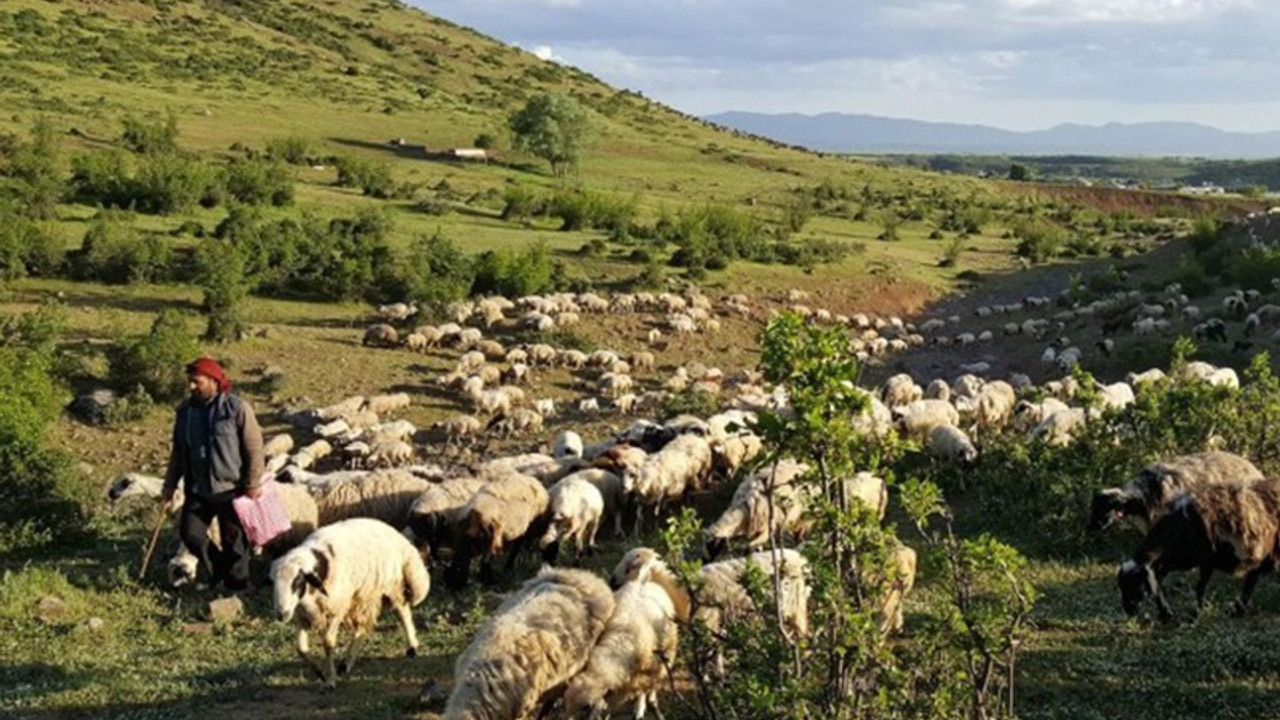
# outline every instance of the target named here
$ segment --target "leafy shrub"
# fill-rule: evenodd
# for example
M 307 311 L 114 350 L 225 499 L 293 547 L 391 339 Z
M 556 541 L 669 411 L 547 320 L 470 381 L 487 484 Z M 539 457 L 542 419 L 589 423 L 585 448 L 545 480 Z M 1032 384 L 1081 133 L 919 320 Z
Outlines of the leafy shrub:
M 178 311 L 169 309 L 161 312 L 154 321 L 149 332 L 145 335 L 114 344 L 107 352 L 108 368 L 107 382 L 120 393 L 134 392 L 139 386 L 153 399 L 169 402 L 177 400 L 184 395 L 186 386 L 185 366 L 199 355 L 200 348 L 194 335 L 190 330 L 187 315 Z
M 543 211 L 541 200 L 535 191 L 527 185 L 516 184 L 508 187 L 503 194 L 504 206 L 501 216 L 503 220 L 518 221 L 524 221 Z
M 136 386 L 133 392 L 123 396 L 119 396 L 106 408 L 103 418 L 104 424 L 110 427 L 118 427 L 138 422 L 146 418 L 156 407 L 156 403 L 142 386 Z
M 437 230 L 434 234 L 416 236 L 409 250 L 403 269 L 404 297 L 416 301 L 424 308 L 436 314 L 440 314 L 449 303 L 464 298 L 470 290 L 475 279 L 475 270 L 471 260 L 457 244 Z
M 130 200 L 130 205 L 142 212 L 161 214 L 168 214 L 189 209 L 199 202 L 210 197 L 217 185 L 214 172 L 203 161 L 174 153 L 164 154 L 149 154 L 138 159 Z
M 119 140 L 126 149 L 138 154 L 172 154 L 178 151 L 177 141 L 179 134 L 176 113 L 169 111 L 164 121 L 149 121 L 133 115 L 126 116 L 122 121 L 123 128 Z
M 1187 239 L 1196 254 L 1201 255 L 1208 253 L 1218 242 L 1222 236 L 1222 225 L 1216 217 L 1209 215 L 1202 215 L 1195 218 L 1191 232 L 1187 235 Z
M 166 279 L 173 257 L 172 249 L 162 237 L 154 234 L 143 234 L 133 224 L 133 215 L 116 209 L 98 212 L 85 236 L 80 249 L 69 254 L 74 274 L 81 279 L 92 280 L 113 284 L 151 283 Z
M 3 172 L 12 179 L 11 185 L 17 204 L 27 216 L 36 219 L 50 219 L 54 217 L 57 204 L 62 200 L 67 188 L 63 173 L 63 161 L 54 129 L 47 119 L 40 119 L 34 124 L 29 141 L 15 143 L 10 152 Z
M 0 551 L 10 557 L 16 552 L 35 549 L 56 539 L 64 541 L 79 536 L 84 520 L 80 502 L 84 498 L 82 489 L 78 491 L 71 472 L 71 457 L 50 447 L 46 438 L 47 429 L 60 412 L 68 397 L 65 389 L 56 382 L 56 340 L 61 331 L 61 323 L 53 309 L 43 308 L 23 315 L 0 317 L 0 477 L 5 478 L 0 484 Z
M 386 161 L 347 156 L 339 158 L 336 162 L 338 173 L 337 184 L 342 187 L 357 187 L 365 195 L 381 199 L 392 198 L 396 189 L 390 166 Z
M 204 291 L 203 310 L 207 315 L 205 339 L 217 342 L 226 342 L 238 339 L 243 329 L 242 304 L 249 291 L 250 281 L 247 275 L 244 251 L 231 241 L 213 239 L 202 244 L 197 257 L 198 272 L 196 281 Z
M 0 280 L 11 280 L 30 275 L 48 276 L 54 274 L 61 263 L 63 250 L 57 238 L 50 234 L 40 223 L 25 216 L 6 203 L 0 201 Z
M 1014 235 L 1018 240 L 1015 252 L 1020 257 L 1024 257 L 1035 263 L 1046 262 L 1061 253 L 1065 240 L 1063 231 L 1056 226 L 1043 222 L 1027 222 L 1019 225 L 1014 231 Z
M 964 250 L 964 245 L 965 241 L 959 236 L 955 236 L 950 239 L 944 247 L 942 259 L 938 263 L 940 267 L 955 267 L 958 263 L 960 257 Z
M 133 184 L 133 168 L 131 157 L 119 148 L 77 155 L 72 161 L 71 194 L 77 200 L 107 207 L 128 208 L 135 200 L 135 188 Z
M 1272 292 L 1271 280 L 1276 277 L 1280 277 L 1280 251 L 1264 246 L 1250 246 L 1239 250 L 1225 262 L 1225 276 L 1230 278 L 1233 282 L 1247 289 L 1254 289 L 1268 292 Z
M 488 149 L 496 147 L 497 141 L 493 134 L 489 133 L 480 133 L 473 141 L 474 147 L 481 149 Z
M 1190 298 L 1202 298 L 1213 292 L 1214 286 L 1201 264 L 1192 257 L 1182 256 L 1179 261 L 1177 272 L 1174 276 L 1174 281 L 1180 283 L 1185 294 Z
M 307 139 L 297 136 L 287 136 L 270 139 L 266 145 L 266 154 L 269 159 L 283 162 L 293 165 L 305 165 L 310 163 L 310 144 Z
M 724 404 L 716 394 L 697 390 L 693 386 L 680 392 L 670 395 L 663 403 L 660 413 L 660 418 L 664 421 L 682 414 L 690 414 L 699 417 L 709 417 L 718 413 L 724 409 Z
M 229 163 L 223 172 L 223 187 L 227 196 L 239 202 L 254 205 L 270 205 L 280 207 L 292 204 L 294 197 L 294 182 L 291 172 L 282 162 L 244 158 L 237 158 Z
M 500 294 L 512 297 L 545 293 L 555 289 L 554 269 L 549 248 L 543 243 L 531 243 L 519 253 L 504 250 L 498 251 L 486 251 L 475 259 L 475 275 L 471 290 L 472 295 Z

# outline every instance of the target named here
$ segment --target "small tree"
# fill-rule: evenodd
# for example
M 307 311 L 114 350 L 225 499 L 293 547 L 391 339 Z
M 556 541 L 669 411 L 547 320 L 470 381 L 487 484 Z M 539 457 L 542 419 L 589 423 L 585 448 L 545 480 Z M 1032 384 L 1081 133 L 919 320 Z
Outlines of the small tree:
M 437 230 L 434 234 L 417 236 L 410 248 L 404 273 L 405 296 L 434 311 L 442 311 L 448 303 L 465 297 L 470 289 L 475 277 L 475 269 L 471 260 L 458 245 Z
M 549 162 L 554 175 L 561 176 L 577 164 L 591 133 L 591 122 L 587 111 L 572 97 L 556 93 L 544 93 L 533 98 L 520 110 L 509 118 L 509 127 L 514 137 L 514 146 Z
M 1018 163 L 1014 163 L 1010 165 L 1008 176 L 1010 180 L 1017 181 L 1025 181 L 1030 180 L 1031 174 L 1028 166 Z
M 198 258 L 199 271 L 198 282 L 204 291 L 203 311 L 209 316 L 204 338 L 218 342 L 236 341 L 243 328 L 242 303 L 250 288 L 246 273 L 246 264 L 243 252 L 232 242 L 212 239 L 201 247 Z
M 52 124 L 46 118 L 41 118 L 33 125 L 30 141 L 23 143 L 18 143 L 11 155 L 6 171 L 13 179 L 19 205 L 24 208 L 25 214 L 35 219 L 54 218 L 56 206 L 61 200 L 67 188 L 67 183 L 63 173 L 61 154 Z
M 112 346 L 107 352 L 109 384 L 122 393 L 132 392 L 140 385 L 151 398 L 163 401 L 172 401 L 182 396 L 185 388 L 185 365 L 199 354 L 199 346 L 190 330 L 186 314 L 170 309 L 162 312 L 157 316 L 147 334 Z

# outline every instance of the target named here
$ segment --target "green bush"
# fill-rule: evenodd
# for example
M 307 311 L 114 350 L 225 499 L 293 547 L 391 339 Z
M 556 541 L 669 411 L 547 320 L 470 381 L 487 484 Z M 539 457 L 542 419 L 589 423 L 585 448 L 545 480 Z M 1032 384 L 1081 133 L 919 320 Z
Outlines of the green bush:
M 35 123 L 29 141 L 16 143 L 8 154 L 8 161 L 4 167 L 4 174 L 12 178 L 11 187 L 18 204 L 24 214 L 34 219 L 50 219 L 56 216 L 56 207 L 67 190 L 60 148 L 52 125 L 44 118 Z
M 1018 240 L 1015 252 L 1020 257 L 1026 258 L 1035 263 L 1046 262 L 1060 254 L 1065 243 L 1064 233 L 1060 228 L 1045 222 L 1027 222 L 1019 225 L 1014 231 L 1014 235 Z
M 140 387 L 156 401 L 174 402 L 185 394 L 186 384 L 185 366 L 200 354 L 200 346 L 190 329 L 187 315 L 172 309 L 162 311 L 153 322 L 150 330 L 146 335 L 116 343 L 107 350 L 108 383 L 120 393 L 131 393 Z
M 62 261 L 63 249 L 58 239 L 48 232 L 42 224 L 20 213 L 7 203 L 0 202 L 0 280 L 12 280 L 30 275 L 49 276 L 56 273 Z
M 216 342 L 227 342 L 237 340 L 244 328 L 242 316 L 243 302 L 250 289 L 250 280 L 246 271 L 245 253 L 232 241 L 213 239 L 202 244 L 197 256 L 197 282 L 204 292 L 202 310 L 207 314 L 207 324 L 204 338 Z
M 336 165 L 338 172 L 337 184 L 342 187 L 358 188 L 365 195 L 381 199 L 393 198 L 396 189 L 390 165 L 387 161 L 346 156 L 337 159 Z
M 12 558 L 13 553 L 35 549 L 54 540 L 68 541 L 82 534 L 84 520 L 81 504 L 84 493 L 73 480 L 70 456 L 49 446 L 46 436 L 48 427 L 59 414 L 68 397 L 67 391 L 56 382 L 56 339 L 62 328 L 53 310 L 42 309 L 24 315 L 0 317 L 0 479 L 0 552 Z
M 501 216 L 505 220 L 519 222 L 528 220 L 535 215 L 543 211 L 542 202 L 537 193 L 530 186 L 519 184 L 508 186 L 503 195 L 504 205 Z
M 145 120 L 133 115 L 126 116 L 122 121 L 123 129 L 119 139 L 121 144 L 127 149 L 138 154 L 152 155 L 173 154 L 178 151 L 177 141 L 179 133 L 176 114 L 170 110 L 163 122 Z
M 310 163 L 310 144 L 307 139 L 296 136 L 287 136 L 270 139 L 266 145 L 266 154 L 269 159 L 287 163 L 291 165 L 306 165 Z
M 280 161 L 263 160 L 244 158 L 237 158 L 229 163 L 223 171 L 223 188 L 227 196 L 239 202 L 254 205 L 268 205 L 280 207 L 292 204 L 294 197 L 294 181 L 291 171 Z
M 555 289 L 554 267 L 548 247 L 542 243 L 532 243 L 519 253 L 508 251 L 487 251 L 476 258 L 474 279 L 471 289 L 473 295 L 501 294 L 510 297 L 517 297 L 548 292 Z
M 134 169 L 131 156 L 118 148 L 78 155 L 72 159 L 71 195 L 78 201 L 105 207 L 128 208 L 134 203 L 136 192 L 133 180 Z
M 464 298 L 470 290 L 475 279 L 475 271 L 471 259 L 457 244 L 437 230 L 433 235 L 419 235 L 413 242 L 403 265 L 402 280 L 404 287 L 403 297 L 416 301 L 424 308 L 435 314 L 440 314 L 449 303 Z
M 187 210 L 209 197 L 217 187 L 215 174 L 205 163 L 197 159 L 174 153 L 164 154 L 149 154 L 138 158 L 131 196 L 131 205 L 140 212 L 163 214 L 168 214 Z
M 144 234 L 134 226 L 132 214 L 116 210 L 103 210 L 95 217 L 86 233 L 81 248 L 69 255 L 74 275 L 81 279 L 117 284 L 151 283 L 166 279 L 173 259 L 172 249 L 163 237 L 152 234 Z

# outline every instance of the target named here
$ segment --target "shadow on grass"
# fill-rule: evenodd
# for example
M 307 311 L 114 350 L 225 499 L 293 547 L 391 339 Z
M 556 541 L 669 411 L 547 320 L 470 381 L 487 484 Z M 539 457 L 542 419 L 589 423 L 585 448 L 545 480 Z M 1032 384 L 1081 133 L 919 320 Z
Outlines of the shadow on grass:
M 68 292 L 63 294 L 61 301 L 68 307 L 85 307 L 95 309 L 114 309 L 132 312 L 155 314 L 167 309 L 174 309 L 188 311 L 194 313 L 200 310 L 200 304 L 188 300 L 154 297 L 132 297 L 124 295 L 91 294 Z

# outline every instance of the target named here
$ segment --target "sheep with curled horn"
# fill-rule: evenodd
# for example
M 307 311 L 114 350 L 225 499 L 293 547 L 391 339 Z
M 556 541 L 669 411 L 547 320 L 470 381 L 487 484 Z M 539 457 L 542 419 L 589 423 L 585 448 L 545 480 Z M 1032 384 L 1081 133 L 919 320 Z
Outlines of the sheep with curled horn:
M 1240 596 L 1233 606 L 1233 614 L 1241 615 L 1247 610 L 1258 579 L 1262 573 L 1273 570 L 1280 552 L 1280 484 L 1270 480 L 1256 480 L 1197 486 L 1178 496 L 1146 535 L 1130 559 L 1121 566 L 1117 575 L 1123 609 L 1130 618 L 1136 615 L 1144 599 L 1149 595 L 1153 596 L 1161 621 L 1173 620 L 1173 614 L 1160 584 L 1168 573 L 1199 569 L 1199 576 L 1195 587 L 1197 613 L 1202 607 L 1209 580 L 1216 569 L 1243 578 Z
M 1149 464 L 1122 487 L 1105 489 L 1095 493 L 1092 500 L 1090 525 L 1093 530 L 1103 530 L 1122 518 L 1129 517 L 1140 530 L 1146 531 L 1166 512 L 1170 502 L 1183 492 L 1197 486 L 1232 481 L 1258 480 L 1264 476 L 1249 460 L 1231 453 L 1216 451 L 1187 455 Z

